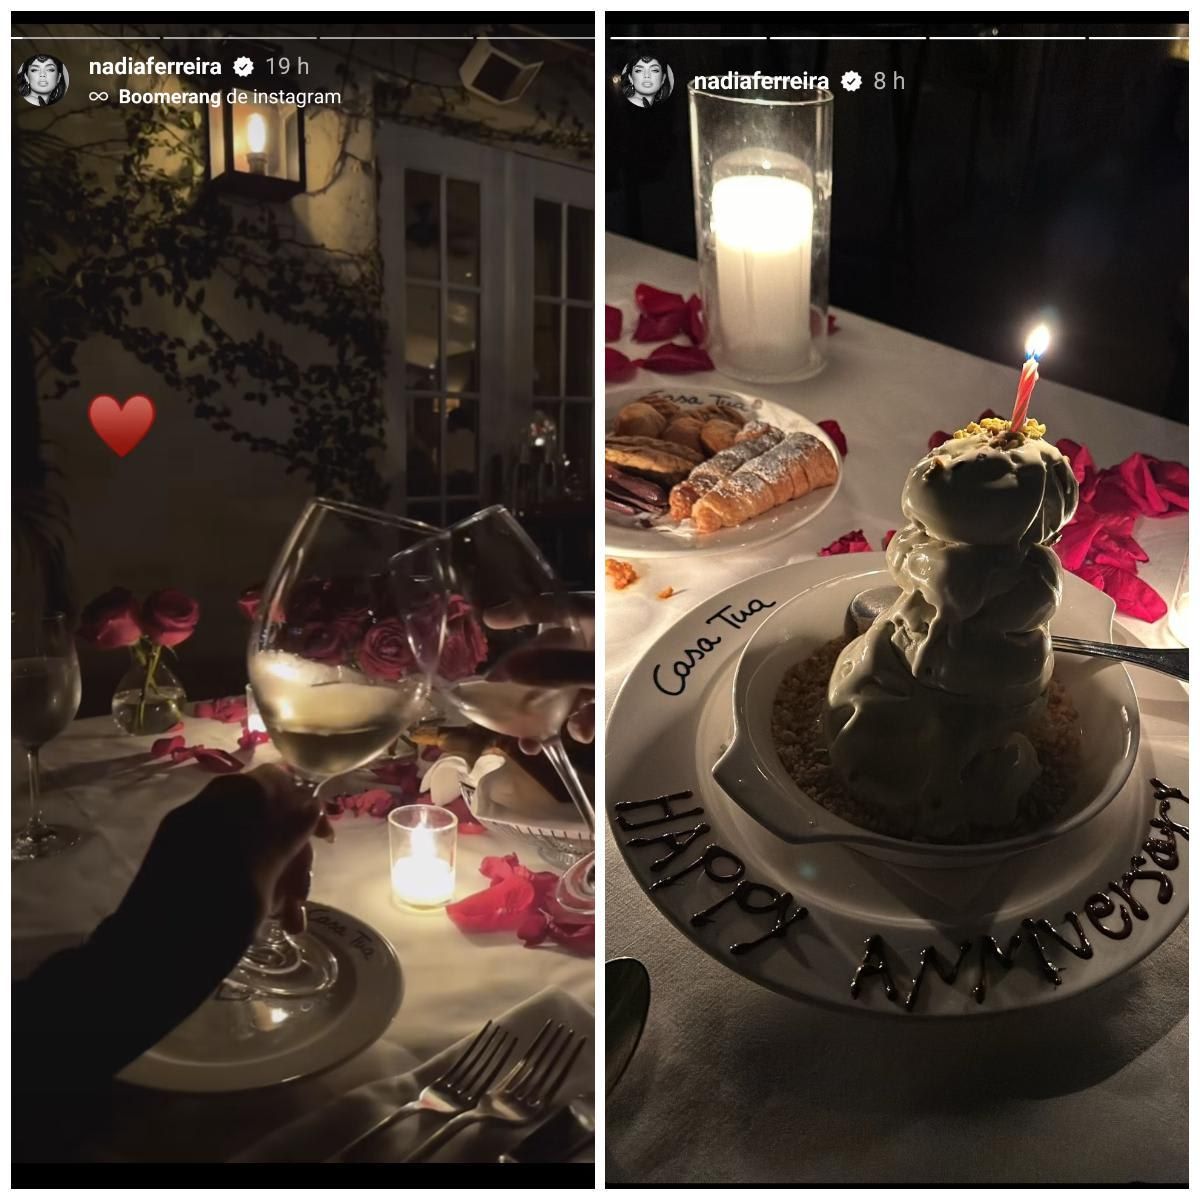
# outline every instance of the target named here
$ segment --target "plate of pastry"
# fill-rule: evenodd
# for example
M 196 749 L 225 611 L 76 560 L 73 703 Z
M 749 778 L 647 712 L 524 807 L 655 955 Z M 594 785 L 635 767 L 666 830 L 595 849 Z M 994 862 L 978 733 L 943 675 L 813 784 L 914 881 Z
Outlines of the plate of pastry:
M 708 389 L 689 391 L 637 388 L 611 390 L 606 397 L 605 477 L 607 551 L 637 557 L 720 552 L 770 542 L 813 520 L 833 499 L 841 483 L 841 457 L 823 430 L 798 413 L 756 397 Z

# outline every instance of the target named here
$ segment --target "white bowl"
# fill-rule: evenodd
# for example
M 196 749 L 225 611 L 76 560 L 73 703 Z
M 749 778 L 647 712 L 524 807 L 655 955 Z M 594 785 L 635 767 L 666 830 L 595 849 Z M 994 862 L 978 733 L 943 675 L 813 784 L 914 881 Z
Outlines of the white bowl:
M 482 825 L 494 831 L 505 833 L 530 843 L 548 863 L 561 870 L 594 849 L 594 838 L 571 804 L 556 804 L 530 775 L 506 761 L 501 767 L 483 774 L 474 785 L 465 778 L 459 786 L 469 809 Z M 580 779 L 591 793 L 591 779 L 584 775 Z
M 800 593 L 765 620 L 747 643 L 735 671 L 733 703 L 734 729 L 731 743 L 712 770 L 716 782 L 749 815 L 776 836 L 790 843 L 842 842 L 875 857 L 908 866 L 955 867 L 992 862 L 1052 840 L 1090 821 L 1117 795 L 1132 770 L 1138 747 L 1140 725 L 1136 694 L 1124 666 L 1114 661 L 1066 654 L 1056 654 L 1056 675 L 1067 688 L 1080 717 L 1083 741 L 1076 789 L 1053 823 L 1019 837 L 988 843 L 944 845 L 916 842 L 875 833 L 835 815 L 802 790 L 787 773 L 776 750 L 771 728 L 774 699 L 787 670 L 842 633 L 847 604 L 861 589 L 893 583 L 887 571 L 875 570 L 839 577 Z M 1097 589 L 1069 573 L 1065 578 L 1063 602 L 1052 624 L 1052 633 L 1111 642 L 1114 603 Z

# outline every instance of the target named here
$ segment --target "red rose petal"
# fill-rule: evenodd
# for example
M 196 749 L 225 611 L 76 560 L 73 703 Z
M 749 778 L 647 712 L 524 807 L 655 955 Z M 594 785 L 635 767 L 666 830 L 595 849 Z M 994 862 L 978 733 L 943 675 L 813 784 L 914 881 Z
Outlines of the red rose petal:
M 179 736 L 158 738 L 153 744 L 149 752 L 151 758 L 165 757 L 186 746 L 185 737 Z
M 605 305 L 605 342 L 620 339 L 623 320 L 621 310 L 613 305 Z
M 258 745 L 268 743 L 270 739 L 269 735 L 264 731 L 254 731 L 244 728 L 239 738 L 238 744 L 240 749 L 246 750 L 252 749 Z
M 702 302 L 698 294 L 693 294 L 686 301 L 685 330 L 691 341 L 698 346 L 703 346 L 707 339 L 707 330 L 703 312 Z
M 683 374 L 714 369 L 714 364 L 706 351 L 699 347 L 668 343 L 658 347 L 645 359 L 637 360 L 637 364 L 650 370 L 665 374 Z
M 226 751 L 199 746 L 192 749 L 192 755 L 198 765 L 207 770 L 216 773 L 231 773 L 241 771 L 245 765 Z
M 513 875 L 494 883 L 491 887 L 447 906 L 447 915 L 463 932 L 479 932 L 514 931 L 520 927 L 534 901 L 534 889 L 528 880 Z
M 548 927 L 548 921 L 544 914 L 538 911 L 530 910 L 516 930 L 517 936 L 526 946 L 531 947 L 539 945 L 546 939 Z
M 606 382 L 613 383 L 625 382 L 633 378 L 637 370 L 637 364 L 621 352 L 609 347 L 605 347 L 605 376 Z
M 845 435 L 837 421 L 832 419 L 828 419 L 817 422 L 819 427 L 826 432 L 837 448 L 841 456 L 845 458 L 848 452 L 848 448 Z
M 486 829 L 472 814 L 464 798 L 459 796 L 444 807 L 458 818 L 458 833 L 465 835 L 477 835 L 486 833 Z
M 419 768 L 415 759 L 401 759 L 382 762 L 371 767 L 370 772 L 381 782 L 403 790 L 414 795 L 420 791 L 420 777 Z
M 245 721 L 247 716 L 247 699 L 242 695 L 197 702 L 194 707 L 194 715 L 199 718 L 210 719 L 225 723 L 240 723 Z
M 830 556 L 849 553 L 866 552 L 872 550 L 861 529 L 851 531 L 843 535 L 819 551 L 819 556 Z
M 684 308 L 659 315 L 641 314 L 633 335 L 634 342 L 662 342 L 670 339 L 680 333 L 684 326 L 686 314 Z
M 644 283 L 639 283 L 635 289 L 635 300 L 640 311 L 655 316 L 684 309 L 686 302 L 681 294 L 667 292 Z
M 894 529 L 890 529 L 883 535 L 881 548 L 886 551 L 892 539 L 897 531 Z

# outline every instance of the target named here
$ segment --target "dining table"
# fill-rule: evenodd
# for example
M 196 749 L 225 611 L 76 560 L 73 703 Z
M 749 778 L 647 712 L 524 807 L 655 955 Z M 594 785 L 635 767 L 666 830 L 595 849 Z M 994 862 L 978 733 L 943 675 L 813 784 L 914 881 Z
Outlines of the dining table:
M 311 901 L 349 914 L 387 940 L 396 951 L 402 975 L 402 1000 L 380 1038 L 347 1060 L 296 1081 L 239 1091 L 200 1093 L 116 1083 L 109 1118 L 82 1152 L 91 1161 L 226 1162 L 248 1152 L 260 1141 L 364 1085 L 410 1072 L 496 1018 L 542 993 L 563 994 L 589 1014 L 594 1006 L 594 958 L 551 944 L 527 948 L 512 932 L 462 933 L 442 908 L 426 914 L 400 908 L 392 901 L 387 822 L 380 817 L 346 812 L 335 824 L 335 841 L 317 843 Z M 22 978 L 52 953 L 78 944 L 118 906 L 164 814 L 195 795 L 215 777 L 193 762 L 151 756 L 154 737 L 126 735 L 109 716 L 78 719 L 41 751 L 44 818 L 73 825 L 84 833 L 77 846 L 53 857 L 12 864 L 12 941 L 14 978 Z M 547 869 L 530 841 L 491 828 L 459 836 L 455 896 L 460 899 L 489 886 L 479 869 L 485 857 L 513 855 L 533 870 Z M 188 715 L 180 732 L 188 745 L 229 751 L 248 767 L 280 759 L 271 743 L 239 750 L 242 725 Z M 23 755 L 14 753 L 13 807 L 16 820 L 24 816 Z M 366 771 L 328 784 L 334 795 L 379 784 Z M 592 1045 L 592 1029 L 578 1030 Z
M 1104 985 L 1053 1005 L 968 1019 L 908 1020 L 822 1007 L 768 991 L 715 960 L 678 932 L 644 892 L 623 859 L 609 825 L 605 840 L 605 954 L 641 959 L 652 981 L 649 1017 L 638 1051 L 607 1103 L 606 1176 L 608 1184 L 1180 1184 L 1188 1180 L 1187 920 L 1148 957 Z M 667 378 L 642 369 L 623 389 L 705 389 L 762 398 L 816 421 L 836 420 L 848 441 L 840 490 L 824 511 L 785 538 L 719 553 L 638 559 L 622 552 L 641 577 L 635 587 L 605 587 L 605 701 L 608 711 L 638 660 L 682 615 L 721 591 L 772 568 L 813 558 L 842 535 L 856 529 L 878 551 L 886 532 L 902 524 L 899 499 L 906 474 L 936 429 L 954 430 L 986 409 L 1008 411 L 1020 366 L 989 361 L 837 308 L 823 371 L 797 384 L 750 384 L 715 370 Z M 1049 436 L 1086 444 L 1099 468 L 1114 465 L 1134 452 L 1187 462 L 1187 427 L 1059 383 L 1050 354 L 1044 362 L 1031 413 L 1049 426 Z M 617 235 L 606 239 L 606 300 L 622 310 L 624 337 L 610 344 L 635 360 L 648 350 L 631 341 L 638 283 L 688 296 L 700 288 L 696 262 Z M 1138 520 L 1134 533 L 1148 557 L 1137 573 L 1170 603 L 1187 559 L 1188 517 Z M 1116 640 L 1177 648 L 1165 618 L 1152 624 L 1119 614 Z M 1171 735 L 1187 747 L 1186 703 Z M 608 744 L 610 765 L 623 748 Z

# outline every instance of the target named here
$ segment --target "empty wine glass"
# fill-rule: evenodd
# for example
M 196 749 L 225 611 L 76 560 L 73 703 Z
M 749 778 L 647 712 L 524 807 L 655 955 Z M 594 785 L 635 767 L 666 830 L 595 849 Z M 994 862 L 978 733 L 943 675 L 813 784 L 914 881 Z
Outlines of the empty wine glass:
M 12 734 L 26 751 L 29 776 L 29 817 L 13 838 L 12 859 L 27 860 L 54 855 L 75 845 L 81 836 L 79 831 L 63 824 L 48 824 L 41 818 L 40 797 L 39 750 L 69 726 L 77 711 L 81 700 L 80 671 L 72 635 L 63 613 L 12 613 Z
M 502 506 L 492 506 L 468 517 L 440 535 L 447 593 L 446 636 L 437 671 L 437 685 L 449 702 L 473 722 L 499 733 L 538 743 L 561 779 L 579 815 L 594 838 L 594 808 L 563 745 L 560 730 L 579 702 L 579 681 L 554 676 L 554 655 L 563 650 L 576 661 L 581 651 L 590 654 L 589 622 L 585 622 L 555 573 L 514 517 Z M 558 900 L 572 913 L 591 916 L 585 889 L 565 891 L 563 880 L 594 879 L 594 856 L 590 854 L 560 879 Z M 400 577 L 409 573 L 402 554 L 393 568 Z M 540 680 L 535 661 L 548 668 Z
M 440 650 L 444 625 L 444 589 L 433 527 L 351 504 L 319 499 L 308 504 L 292 531 L 264 589 L 250 635 L 247 667 L 253 692 L 271 739 L 298 783 L 316 793 L 327 780 L 366 765 L 415 724 L 426 701 Z M 337 959 L 312 935 L 288 935 L 271 919 L 229 977 L 230 983 L 276 996 L 297 997 L 324 991 L 336 981 Z M 408 574 L 397 580 L 389 571 L 390 560 L 409 547 Z

